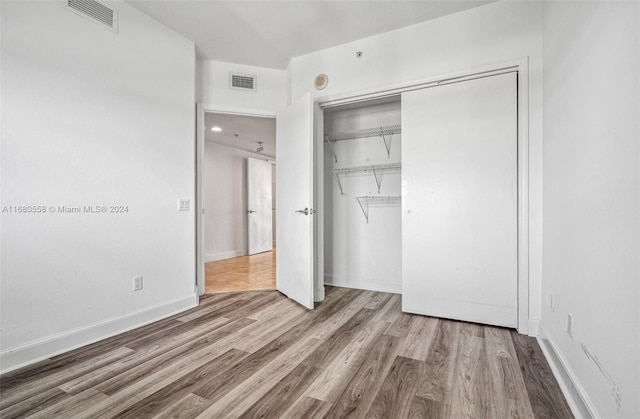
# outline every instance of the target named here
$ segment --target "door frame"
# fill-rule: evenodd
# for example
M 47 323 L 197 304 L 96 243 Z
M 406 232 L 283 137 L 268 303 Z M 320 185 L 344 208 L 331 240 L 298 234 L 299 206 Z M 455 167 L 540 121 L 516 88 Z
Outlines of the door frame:
M 530 246 L 529 201 L 529 167 L 530 163 L 529 146 L 529 60 L 527 56 L 515 59 L 448 73 L 409 82 L 399 83 L 380 88 L 368 89 L 326 96 L 316 97 L 315 101 L 321 109 L 342 105 L 398 95 L 403 92 L 459 82 L 466 80 L 503 73 L 517 71 L 517 98 L 518 166 L 517 180 L 518 188 L 517 209 L 518 213 L 517 240 L 517 287 L 518 319 L 517 331 L 522 334 L 536 335 L 538 321 L 529 317 L 530 295 L 538 295 L 530 292 L 529 271 Z M 322 175 L 324 168 L 322 162 L 323 136 L 319 135 L 315 140 L 318 153 L 316 153 L 317 179 L 323 179 Z M 317 208 L 324 208 L 322 185 L 318 185 Z M 324 216 L 319 212 L 319 224 Z M 319 247 L 324 243 L 317 243 Z
M 196 189 L 195 193 L 196 199 L 195 207 L 196 215 L 196 255 L 195 259 L 196 269 L 195 288 L 198 296 L 204 295 L 205 291 L 205 278 L 204 245 L 204 221 L 203 217 L 204 213 L 204 169 L 205 131 L 205 117 L 206 113 L 211 113 L 230 114 L 242 116 L 269 118 L 276 118 L 276 112 L 250 108 L 231 106 L 216 105 L 198 102 L 196 105 L 196 177 Z

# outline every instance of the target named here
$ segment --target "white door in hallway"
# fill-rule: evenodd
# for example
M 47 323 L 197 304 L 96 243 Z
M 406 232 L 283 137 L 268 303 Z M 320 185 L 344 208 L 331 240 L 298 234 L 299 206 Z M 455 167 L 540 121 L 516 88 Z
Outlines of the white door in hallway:
M 248 238 L 248 254 L 251 255 L 273 250 L 272 225 L 272 164 L 267 161 L 248 157 L 247 160 L 247 196 Z
M 517 73 L 509 73 L 402 93 L 402 194 L 403 198 L 402 233 L 402 311 L 421 314 L 510 327 L 517 327 Z
M 276 233 L 276 240 L 278 248 L 276 255 L 276 289 L 309 309 L 314 308 L 314 271 L 315 271 L 313 206 L 314 200 L 314 179 L 313 106 L 311 96 L 308 94 L 277 115 L 276 124 L 276 142 L 278 166 L 276 176 L 276 223 L 278 227 Z

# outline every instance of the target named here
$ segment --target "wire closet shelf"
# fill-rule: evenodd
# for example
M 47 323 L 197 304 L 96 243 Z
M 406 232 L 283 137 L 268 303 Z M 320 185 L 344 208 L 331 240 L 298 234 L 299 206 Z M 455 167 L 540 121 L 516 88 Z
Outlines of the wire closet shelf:
M 390 157 L 390 150 L 391 142 L 389 137 L 397 134 L 401 134 L 401 124 L 395 124 L 391 125 L 387 125 L 378 127 L 347 131 L 340 132 L 329 134 L 325 134 L 325 142 L 329 145 L 336 163 L 338 160 L 333 143 L 340 141 L 379 137 L 382 139 L 386 149 L 388 157 Z
M 394 195 L 382 196 L 374 196 L 368 195 L 366 196 L 362 196 L 356 197 L 356 201 L 357 201 L 362 211 L 367 223 L 369 223 L 369 204 L 372 203 L 400 202 L 402 198 L 400 195 L 392 196 Z

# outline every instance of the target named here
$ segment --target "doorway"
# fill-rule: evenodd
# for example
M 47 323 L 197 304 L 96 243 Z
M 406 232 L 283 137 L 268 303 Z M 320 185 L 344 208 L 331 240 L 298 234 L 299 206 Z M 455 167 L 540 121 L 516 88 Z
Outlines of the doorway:
M 275 118 L 216 112 L 204 112 L 204 137 L 202 166 L 203 174 L 202 194 L 203 198 L 203 235 L 204 293 L 212 293 L 275 289 L 275 226 L 271 223 L 275 216 L 275 128 Z M 262 243 L 261 248 L 256 252 L 254 244 L 256 234 Z M 266 236 L 268 246 L 264 246 Z M 261 168 L 258 172 L 256 166 Z

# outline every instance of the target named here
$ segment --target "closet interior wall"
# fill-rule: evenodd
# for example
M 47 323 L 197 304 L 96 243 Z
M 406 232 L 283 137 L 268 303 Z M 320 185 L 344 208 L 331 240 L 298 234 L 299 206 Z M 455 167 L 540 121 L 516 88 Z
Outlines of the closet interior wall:
M 401 134 L 385 135 L 386 145 L 380 134 L 356 139 L 345 139 L 351 132 L 400 125 L 401 121 L 400 97 L 390 98 L 324 109 L 324 221 L 324 264 L 326 284 L 344 287 L 401 293 L 401 173 Z

